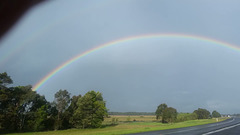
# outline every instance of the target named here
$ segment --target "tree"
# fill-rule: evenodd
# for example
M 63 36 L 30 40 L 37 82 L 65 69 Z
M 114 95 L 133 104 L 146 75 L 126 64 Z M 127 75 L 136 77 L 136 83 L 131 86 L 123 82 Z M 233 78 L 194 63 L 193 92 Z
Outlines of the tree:
M 210 116 L 210 112 L 208 110 L 200 108 L 197 109 L 199 110 L 194 110 L 196 111 L 192 112 L 197 114 L 197 118 L 200 119 L 208 119 Z
M 45 98 L 44 96 L 40 96 L 40 95 L 33 91 L 32 92 L 31 86 L 16 86 L 18 87 L 13 87 L 0 90 L 0 101 L 1 106 L 0 107 L 0 123 L 2 130 L 9 131 L 7 132 L 18 131 L 30 131 L 33 129 L 32 127 L 34 123 L 30 123 L 35 119 L 34 113 L 42 106 L 48 103 Z
M 156 113 L 155 111 L 156 117 L 157 120 L 161 118 L 160 117 L 164 116 L 163 115 L 163 111 L 167 108 L 167 106 L 165 103 L 161 104 L 157 107 Z
M 35 119 L 34 118 L 33 123 L 34 121 L 33 126 L 34 124 L 33 129 L 35 131 L 42 131 L 46 129 L 47 128 L 46 125 L 47 121 L 48 123 L 47 119 L 48 121 L 47 116 L 48 116 L 47 109 L 48 108 L 47 105 L 43 105 L 41 108 L 37 109 L 38 110 L 34 113 Z
M 62 115 L 65 111 L 69 105 L 70 101 L 70 93 L 66 90 L 59 90 L 59 91 L 55 93 L 55 96 L 54 103 L 56 106 L 56 108 L 58 112 L 56 127 L 56 129 L 58 129 L 62 128 Z
M 4 73 L 0 73 L 0 88 L 6 88 L 6 85 L 12 84 L 13 82 L 10 76 L 9 77 L 5 71 Z
M 165 122 L 170 123 L 175 122 L 177 118 L 177 110 L 176 109 L 171 107 L 168 107 L 163 110 L 162 121 L 164 124 Z
M 64 123 L 65 127 L 66 125 L 70 128 L 73 128 L 75 123 L 74 120 L 73 113 L 74 115 L 74 113 L 78 108 L 77 101 L 78 103 L 79 98 L 81 98 L 81 95 L 77 95 L 79 96 L 73 96 L 71 99 L 71 103 L 67 110 L 66 111 L 64 117 L 65 115 L 64 121 L 65 125 Z
M 0 129 L 2 130 L 1 132 L 5 131 L 10 132 L 16 131 L 18 129 L 17 126 L 17 108 L 15 103 L 17 99 L 17 98 L 14 99 L 13 89 L 3 89 L 3 86 L 0 90 Z
M 36 131 L 49 129 L 48 128 L 46 128 L 50 126 L 46 124 L 49 123 L 48 116 L 50 116 L 50 103 L 46 101 L 45 97 L 38 94 L 34 91 L 32 91 L 32 86 L 28 85 L 29 86 L 25 86 L 9 87 L 11 88 L 6 87 L 7 85 L 12 83 L 13 82 L 11 78 L 6 74 L 8 73 L 0 73 L 0 132 L 6 132 L 27 131 L 31 131 L 36 130 Z
M 221 117 L 221 114 L 215 110 L 212 112 L 212 117 L 216 118 Z
M 9 112 L 7 108 L 8 108 L 10 103 L 11 103 L 11 98 L 12 94 L 11 91 L 10 92 L 6 86 L 7 85 L 13 83 L 13 82 L 10 76 L 9 77 L 5 71 L 4 73 L 0 73 L 0 131 L 3 130 L 7 129 L 5 128 L 11 128 L 6 125 L 6 121 L 7 123 L 10 121 L 7 121 L 7 117 L 6 117 L 8 112 Z M 8 115 L 9 117 L 11 116 L 9 115 Z
M 78 107 L 74 114 L 74 118 L 73 119 L 75 123 L 75 127 L 80 128 L 93 128 L 100 127 L 105 115 L 107 115 L 107 109 L 105 105 L 105 100 L 104 102 L 101 92 L 89 91 L 83 97 L 79 98 L 77 103 Z

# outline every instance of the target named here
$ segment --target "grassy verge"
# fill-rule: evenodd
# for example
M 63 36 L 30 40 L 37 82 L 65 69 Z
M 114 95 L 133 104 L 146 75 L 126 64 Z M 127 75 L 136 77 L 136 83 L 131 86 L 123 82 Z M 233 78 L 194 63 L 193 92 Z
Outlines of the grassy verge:
M 131 121 L 132 122 L 120 121 L 125 119 L 129 120 L 129 117 L 125 117 L 117 116 L 120 120 L 118 125 L 112 126 L 108 126 L 110 121 L 111 120 L 106 120 L 105 123 L 106 126 L 102 128 L 92 129 L 73 129 L 57 131 L 39 132 L 22 133 L 10 134 L 8 135 L 67 135 L 94 135 L 115 135 L 133 133 L 150 131 L 159 130 L 169 129 L 185 127 L 200 125 L 217 122 L 216 121 L 216 119 L 193 120 L 176 123 L 168 124 L 163 124 L 159 122 L 153 122 L 151 117 L 147 117 L 143 116 L 139 117 L 135 116 L 131 116 L 130 119 L 133 118 L 138 121 L 135 122 Z M 141 119 L 146 121 L 141 121 L 136 118 Z M 219 121 L 226 120 L 224 119 L 220 119 Z

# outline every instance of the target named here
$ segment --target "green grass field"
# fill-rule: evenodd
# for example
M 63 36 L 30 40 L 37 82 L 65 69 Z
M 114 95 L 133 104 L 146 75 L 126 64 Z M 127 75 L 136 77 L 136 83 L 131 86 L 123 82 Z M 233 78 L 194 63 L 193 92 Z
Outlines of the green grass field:
M 8 134 L 11 135 L 115 135 L 133 133 L 149 131 L 160 130 L 177 128 L 193 126 L 207 124 L 216 122 L 216 119 L 212 119 L 194 120 L 187 121 L 169 124 L 163 124 L 155 120 L 155 116 L 111 116 L 110 118 L 106 118 L 103 124 L 105 126 L 101 128 L 93 129 L 76 129 L 62 130 L 56 131 L 40 132 L 36 132 L 22 133 Z M 111 125 L 112 121 L 112 118 L 118 119 L 118 124 L 113 126 Z M 220 119 L 219 121 L 226 120 L 224 119 Z

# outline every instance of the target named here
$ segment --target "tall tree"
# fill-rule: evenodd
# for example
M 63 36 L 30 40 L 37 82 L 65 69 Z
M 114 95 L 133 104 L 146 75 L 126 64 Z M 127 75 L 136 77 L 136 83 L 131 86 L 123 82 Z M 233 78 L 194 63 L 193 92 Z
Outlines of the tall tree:
M 62 128 L 62 119 L 63 121 L 62 117 L 63 119 L 62 115 L 65 111 L 69 105 L 70 101 L 70 93 L 66 90 L 59 90 L 59 91 L 55 93 L 55 96 L 54 103 L 56 106 L 56 108 L 58 112 L 57 122 L 56 125 L 56 129 L 58 129 Z
M 48 124 L 46 124 L 48 121 L 48 117 L 47 119 L 48 115 L 47 110 L 48 109 L 47 105 L 43 105 L 42 107 L 38 108 L 34 114 L 33 114 L 35 118 L 34 120 L 33 118 L 33 123 L 31 123 L 33 126 L 33 130 L 36 131 L 41 131 L 46 130 L 47 127 L 45 126 Z
M 0 73 L 0 88 L 6 88 L 6 86 L 13 83 L 13 82 L 10 76 L 8 76 L 8 75 L 5 71 L 4 73 Z
M 208 119 L 210 116 L 210 112 L 208 110 L 200 108 L 197 109 L 199 110 L 194 110 L 196 111 L 192 112 L 197 114 L 197 118 L 200 119 Z
M 81 95 L 77 95 L 79 96 L 73 96 L 71 99 L 71 103 L 67 110 L 66 111 L 64 115 L 65 116 L 64 121 L 64 125 L 67 125 L 67 123 L 69 128 L 73 128 L 75 124 L 73 115 L 78 108 L 77 101 L 78 103 L 78 101 L 81 97 Z
M 161 118 L 163 116 L 163 112 L 167 107 L 168 106 L 164 103 L 162 104 L 160 104 L 157 108 L 156 113 L 155 111 L 156 117 L 157 120 Z
M 93 128 L 100 127 L 104 118 L 105 115 L 107 115 L 107 109 L 105 105 L 105 100 L 104 102 L 101 92 L 89 91 L 83 97 L 79 98 L 78 102 L 77 103 L 78 107 L 74 114 L 75 127 L 80 128 Z
M 221 114 L 215 110 L 212 112 L 212 117 L 216 118 L 221 117 Z
M 15 87 L 9 88 L 5 90 L 1 90 L 0 95 L 0 97 L 4 97 L 4 98 L 0 100 L 0 105 L 1 103 L 0 110 L 0 120 L 1 126 L 4 130 L 9 131 L 15 131 L 32 130 L 32 128 L 28 125 L 32 126 L 34 124 L 28 124 L 35 119 L 34 115 L 33 115 L 38 109 L 39 108 L 44 105 L 47 104 L 45 97 L 41 96 L 35 92 L 31 90 L 31 86 L 17 86 L 19 87 Z
M 2 131 L 0 132 L 6 131 L 10 132 L 15 131 L 18 129 L 17 126 L 17 114 L 16 100 L 18 100 L 16 97 L 14 100 L 13 87 L 11 90 L 10 88 L 6 89 L 1 88 L 0 91 L 0 128 Z
M 168 107 L 163 110 L 162 122 L 165 123 L 166 122 L 171 123 L 176 121 L 177 117 L 177 110 L 176 109 L 171 107 Z

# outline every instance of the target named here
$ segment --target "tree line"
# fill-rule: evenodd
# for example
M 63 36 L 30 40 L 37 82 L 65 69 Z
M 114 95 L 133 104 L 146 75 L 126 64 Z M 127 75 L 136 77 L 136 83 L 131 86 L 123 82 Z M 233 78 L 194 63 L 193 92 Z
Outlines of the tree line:
M 162 123 L 167 123 L 180 122 L 189 120 L 202 119 L 216 118 L 221 117 L 221 114 L 215 110 L 211 113 L 206 109 L 201 108 L 197 108 L 199 109 L 193 111 L 193 113 L 178 113 L 176 109 L 172 107 L 168 107 L 167 104 L 163 103 L 158 106 L 155 113 L 156 117 L 157 120 L 161 120 Z
M 40 95 L 34 91 L 32 91 L 31 85 L 25 86 L 7 87 L 14 82 L 9 75 L 5 72 L 0 74 L 0 133 L 20 132 L 35 131 L 42 131 L 57 130 L 75 128 L 79 128 L 83 129 L 88 128 L 96 128 L 101 127 L 104 120 L 104 118 L 108 116 L 106 105 L 101 93 L 93 90 L 88 92 L 82 96 L 81 94 L 72 96 L 67 90 L 60 90 L 55 93 L 53 102 L 47 101 L 44 96 Z M 211 115 L 209 111 L 205 109 L 199 108 L 192 113 L 178 113 L 176 109 L 172 107 L 168 107 L 165 103 L 159 105 L 155 113 L 156 117 L 156 119 L 164 123 L 168 123 L 184 121 L 189 120 L 200 119 L 204 119 L 212 117 L 219 117 L 221 116 L 217 111 L 213 111 Z M 109 114 L 120 114 L 137 115 L 153 115 L 154 113 L 148 113 L 140 112 L 142 113 L 130 112 L 123 113 L 119 112 L 113 112 Z
M 92 90 L 88 92 L 84 95 L 79 95 L 70 97 L 70 93 L 66 90 L 59 90 L 54 96 L 54 102 L 48 102 L 45 97 L 33 91 L 31 86 L 6 87 L 14 82 L 12 80 L 5 71 L 4 73 L 0 73 L 0 132 L 3 133 L 15 132 L 36 131 L 57 130 L 61 129 L 78 128 L 93 128 L 100 127 L 104 118 L 107 114 L 107 110 L 105 101 L 104 101 L 101 93 Z

